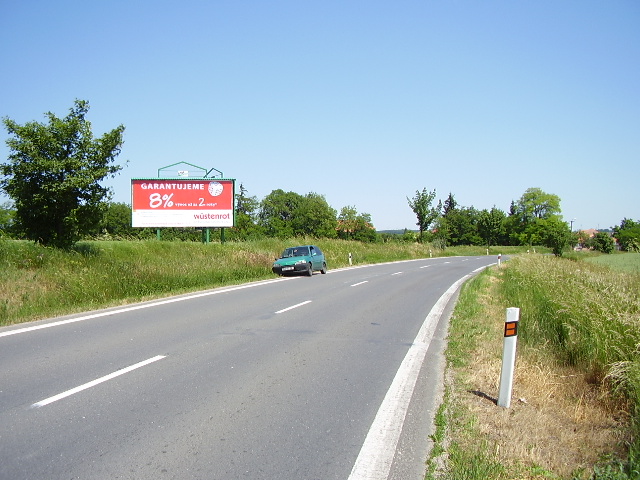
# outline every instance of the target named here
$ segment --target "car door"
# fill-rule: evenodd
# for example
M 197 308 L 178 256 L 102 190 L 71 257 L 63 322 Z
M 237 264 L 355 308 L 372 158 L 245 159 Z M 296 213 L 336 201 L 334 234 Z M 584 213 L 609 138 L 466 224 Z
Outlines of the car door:
M 311 246 L 310 248 L 311 252 L 312 264 L 314 270 L 320 270 L 322 269 L 323 261 L 323 257 L 322 253 L 319 248 L 315 246 Z

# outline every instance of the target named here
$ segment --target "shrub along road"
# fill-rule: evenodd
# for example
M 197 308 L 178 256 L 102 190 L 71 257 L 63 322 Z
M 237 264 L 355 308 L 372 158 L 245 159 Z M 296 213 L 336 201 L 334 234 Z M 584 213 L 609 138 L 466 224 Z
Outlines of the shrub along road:
M 0 328 L 0 478 L 220 478 L 341 479 L 350 478 L 422 478 L 428 445 L 428 421 L 434 415 L 442 365 L 438 361 L 445 324 L 428 314 L 453 283 L 494 262 L 496 257 L 458 257 L 426 259 L 330 271 L 328 275 L 281 279 L 213 290 L 149 303 L 9 327 Z M 381 430 L 397 431 L 398 435 L 376 435 Z M 411 381 L 411 367 L 421 374 Z

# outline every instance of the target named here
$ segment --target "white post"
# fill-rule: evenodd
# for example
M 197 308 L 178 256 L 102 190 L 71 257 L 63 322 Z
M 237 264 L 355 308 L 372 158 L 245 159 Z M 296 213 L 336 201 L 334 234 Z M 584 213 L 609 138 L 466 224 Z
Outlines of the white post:
M 499 254 L 498 257 L 498 266 L 502 265 L 501 264 L 501 254 Z
M 349 265 L 352 266 L 352 254 L 350 253 L 349 252 L 348 257 Z
M 517 341 L 517 331 L 519 319 L 519 308 L 507 308 L 504 334 L 502 366 L 498 402 L 498 406 L 509 408 L 511 400 Z

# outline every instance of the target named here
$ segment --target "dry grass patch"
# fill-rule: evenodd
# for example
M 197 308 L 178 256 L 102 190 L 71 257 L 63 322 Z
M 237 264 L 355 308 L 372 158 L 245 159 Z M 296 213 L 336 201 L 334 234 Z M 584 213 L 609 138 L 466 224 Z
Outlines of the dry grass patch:
M 452 401 L 470 413 L 474 420 L 475 428 L 487 445 L 495 460 L 506 466 L 523 465 L 529 473 L 519 478 L 549 478 L 550 473 L 562 478 L 588 478 L 593 465 L 599 461 L 603 453 L 616 452 L 623 456 L 623 443 L 630 440 L 625 406 L 614 401 L 606 391 L 572 369 L 558 366 L 555 359 L 541 350 L 536 350 L 519 343 L 511 407 L 507 409 L 497 406 L 505 313 L 504 307 L 495 303 L 495 277 L 489 276 L 488 288 L 479 294 L 480 311 L 473 321 L 482 323 L 489 333 L 477 338 L 475 350 L 469 354 L 469 363 L 454 373 L 457 385 L 451 386 Z

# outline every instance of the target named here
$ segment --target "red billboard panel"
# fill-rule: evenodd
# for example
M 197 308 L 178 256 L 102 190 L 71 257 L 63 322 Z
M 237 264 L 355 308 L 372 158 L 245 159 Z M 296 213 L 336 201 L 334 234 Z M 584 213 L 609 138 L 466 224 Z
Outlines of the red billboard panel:
M 232 227 L 234 223 L 234 180 L 210 179 L 132 179 L 132 227 Z

